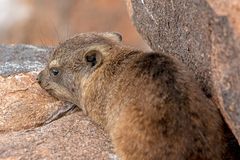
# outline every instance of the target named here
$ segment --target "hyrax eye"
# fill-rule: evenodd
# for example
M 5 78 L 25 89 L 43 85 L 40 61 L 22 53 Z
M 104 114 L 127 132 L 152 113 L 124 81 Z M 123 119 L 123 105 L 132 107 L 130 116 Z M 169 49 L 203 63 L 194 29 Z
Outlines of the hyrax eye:
M 92 64 L 93 67 L 95 65 L 97 60 L 96 59 L 96 55 L 94 54 L 90 55 L 87 55 L 86 57 L 86 61 Z
M 59 70 L 55 68 L 51 69 L 51 73 L 54 77 L 55 76 L 59 75 Z

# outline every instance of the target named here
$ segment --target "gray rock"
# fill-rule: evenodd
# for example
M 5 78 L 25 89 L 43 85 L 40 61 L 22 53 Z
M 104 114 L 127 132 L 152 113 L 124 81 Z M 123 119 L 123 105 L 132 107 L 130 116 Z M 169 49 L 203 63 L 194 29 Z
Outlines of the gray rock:
M 0 45 L 0 75 L 5 76 L 20 73 L 32 71 L 37 71 L 44 67 L 47 62 L 49 55 L 50 48 L 45 48 L 29 45 Z
M 226 2 L 218 0 L 134 0 L 125 0 L 127 1 L 129 13 L 138 31 L 154 51 L 156 51 L 174 56 L 188 66 L 188 67 L 195 75 L 195 77 L 205 94 L 217 104 L 223 116 L 240 143 L 240 140 L 240 70 L 240 46 L 239 36 L 235 36 L 234 33 L 238 33 L 231 27 L 227 17 L 219 15 L 215 12 L 216 8 L 212 8 L 208 3 L 219 4 L 215 6 L 222 9 L 226 7 L 225 3 L 230 3 L 230 7 L 237 3 L 236 1 L 230 1 Z M 231 17 L 231 22 L 235 22 L 234 19 L 239 19 Z M 227 12 L 231 11 L 231 8 L 226 8 Z M 235 14 L 235 16 L 239 16 L 239 14 Z M 234 14 L 227 14 L 232 16 Z

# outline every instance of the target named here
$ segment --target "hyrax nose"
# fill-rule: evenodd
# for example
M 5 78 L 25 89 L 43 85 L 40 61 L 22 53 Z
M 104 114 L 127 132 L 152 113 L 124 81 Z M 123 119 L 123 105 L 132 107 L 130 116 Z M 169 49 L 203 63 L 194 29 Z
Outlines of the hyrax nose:
M 42 72 L 40 72 L 37 77 L 36 79 L 39 84 L 41 84 L 42 78 Z

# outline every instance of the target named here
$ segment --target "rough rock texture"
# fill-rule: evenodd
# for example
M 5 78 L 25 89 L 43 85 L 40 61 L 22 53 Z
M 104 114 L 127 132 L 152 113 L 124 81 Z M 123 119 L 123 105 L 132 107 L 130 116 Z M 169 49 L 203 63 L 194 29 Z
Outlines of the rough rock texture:
M 49 52 L 50 48 L 42 48 L 30 45 L 1 45 L 0 43 L 0 75 L 5 76 L 24 72 L 37 71 L 44 68 L 45 63 L 46 64 L 49 57 Z
M 153 50 L 174 56 L 183 61 L 195 75 L 195 76 L 206 95 L 214 101 L 219 107 L 226 121 L 229 125 L 233 132 L 240 142 L 240 70 L 239 61 L 240 63 L 240 43 L 237 35 L 239 32 L 239 15 L 234 13 L 239 13 L 239 9 L 240 2 L 237 0 L 230 1 L 220 0 L 164 0 L 127 0 L 129 13 L 138 31 Z M 227 16 L 222 15 L 227 12 Z M 228 15 L 230 20 L 228 22 Z M 220 15 L 217 14 L 221 11 Z
M 25 159 L 50 159 L 54 160 L 69 159 L 90 160 L 97 159 L 97 160 L 114 158 L 110 151 L 110 143 L 105 133 L 89 120 L 89 119 L 76 113 L 71 115 L 64 117 L 47 125 L 37 128 L 31 130 L 27 130 L 16 132 L 12 132 L 5 134 L 0 134 L 0 159 L 10 159 L 14 160 Z
M 93 123 L 80 112 L 76 112 L 56 120 L 54 116 L 56 113 L 60 113 L 60 109 L 67 109 L 72 106 L 70 104 L 59 101 L 48 95 L 46 91 L 42 89 L 35 80 L 37 72 L 34 71 L 41 69 L 45 64 L 49 56 L 47 49 L 26 45 L 14 45 L 8 46 L 4 45 L 0 45 L 0 159 L 116 159 L 116 158 L 112 151 L 109 139 L 102 129 Z
M 227 16 L 228 19 L 230 23 L 234 30 L 235 36 L 238 36 L 239 39 L 240 33 L 240 19 L 238 15 L 240 15 L 240 1 L 238 0 L 230 0 L 232 1 L 226 0 L 208 0 L 208 1 L 210 5 L 214 10 L 217 14 L 217 15 L 226 16 Z
M 29 73 L 27 74 L 20 74 L 12 76 L 5 78 L 0 76 L 0 102 L 1 100 L 0 109 L 0 133 L 3 132 L 13 131 L 31 128 L 38 126 L 42 124 L 54 113 L 62 107 L 64 107 L 64 102 L 58 101 L 52 97 L 45 91 L 39 86 L 35 79 L 34 73 Z

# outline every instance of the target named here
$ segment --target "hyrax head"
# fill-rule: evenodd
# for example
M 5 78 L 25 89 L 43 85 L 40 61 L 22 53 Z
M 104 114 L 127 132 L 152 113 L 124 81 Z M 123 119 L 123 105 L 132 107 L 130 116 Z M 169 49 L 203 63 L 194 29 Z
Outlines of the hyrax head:
M 116 33 L 110 33 L 83 33 L 76 36 L 62 43 L 55 49 L 54 49 L 51 57 L 45 69 L 39 74 L 37 79 L 42 88 L 48 91 L 50 94 L 59 99 L 71 102 L 79 106 L 79 97 L 81 97 L 81 86 L 93 72 L 100 68 L 104 61 L 107 59 L 110 54 L 112 47 L 120 42 L 122 38 L 120 34 Z

